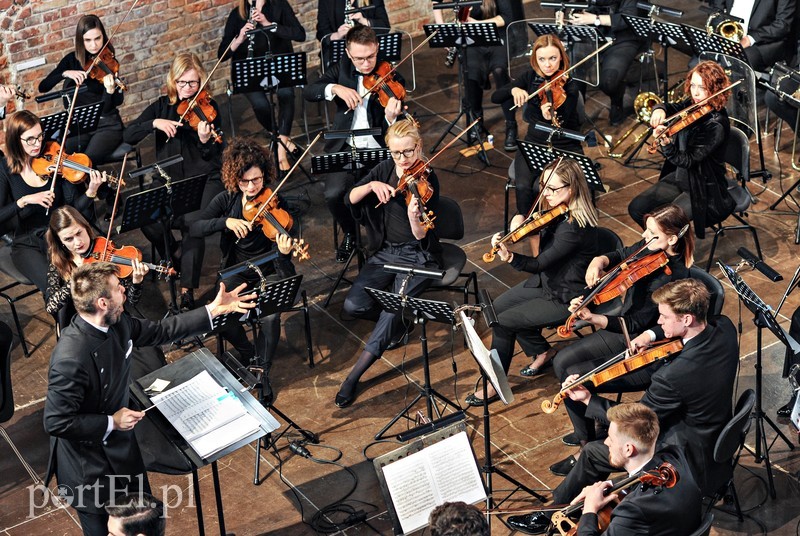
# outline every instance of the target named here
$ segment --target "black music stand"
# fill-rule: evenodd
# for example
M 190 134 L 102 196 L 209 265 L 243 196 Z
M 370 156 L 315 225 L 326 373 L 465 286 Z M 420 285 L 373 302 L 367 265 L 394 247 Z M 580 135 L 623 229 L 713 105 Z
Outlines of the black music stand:
M 147 434 L 146 441 L 139 440 L 146 462 L 149 457 L 159 467 L 153 468 L 148 464 L 148 470 L 172 474 L 192 473 L 197 507 L 198 534 L 205 535 L 198 469 L 211 464 L 220 535 L 226 534 L 221 492 L 217 461 L 256 440 L 260 439 L 279 427 L 278 423 L 268 412 L 224 367 L 209 350 L 202 348 L 133 382 L 130 387 L 132 403 L 140 408 L 148 408 L 154 405 L 150 399 L 152 393 L 145 390 L 157 379 L 168 380 L 171 388 L 183 383 L 206 370 L 216 382 L 238 397 L 250 415 L 257 419 L 261 425 L 259 430 L 202 459 L 159 411 L 148 411 L 147 417 L 137 425 L 137 439 L 141 434 Z M 166 460 L 173 462 L 167 465 Z
M 434 402 L 436 398 L 444 403 L 443 410 L 448 406 L 459 407 L 459 405 L 451 401 L 431 387 L 426 325 L 431 320 L 454 326 L 455 320 L 452 307 L 445 302 L 436 301 L 410 297 L 403 293 L 404 284 L 401 289 L 401 293 L 397 294 L 368 287 L 364 290 L 387 312 L 402 315 L 404 311 L 410 311 L 414 316 L 415 320 L 421 327 L 420 337 L 422 352 L 424 383 L 416 397 L 408 404 L 375 435 L 375 440 L 381 440 L 386 432 L 402 417 L 412 420 L 408 415 L 413 407 L 422 399 L 426 400 L 428 418 L 434 420 L 434 411 L 437 419 L 442 416 L 438 407 Z M 414 275 L 413 268 L 406 276 L 407 280 Z
M 394 63 L 398 62 L 402 57 L 402 38 L 403 34 L 400 32 L 391 33 L 378 35 L 378 59 Z M 327 46 L 329 53 L 329 57 L 324 64 L 325 69 L 326 68 L 341 61 L 345 54 L 345 39 L 333 40 L 328 39 Z
M 40 118 L 43 134 L 45 140 L 55 139 L 60 140 L 63 134 L 63 128 L 69 128 L 68 137 L 93 132 L 97 128 L 102 107 L 102 101 L 94 103 L 75 107 L 73 114 L 72 121 L 68 127 L 66 123 L 69 114 L 67 110 L 46 116 Z
M 428 43 L 431 48 L 447 48 L 458 47 L 460 56 L 459 77 L 458 83 L 459 91 L 468 79 L 469 70 L 466 51 L 467 47 L 486 46 L 500 46 L 502 43 L 499 37 L 496 23 L 484 23 L 478 22 L 467 24 L 456 23 L 452 24 L 432 24 L 424 25 L 426 36 L 431 37 L 432 33 L 437 32 Z M 464 97 L 459 93 L 459 112 L 455 119 L 449 123 L 448 127 L 432 147 L 429 153 L 433 154 L 448 134 L 453 135 L 452 130 L 464 116 L 466 125 L 470 125 L 477 118 Z M 478 123 L 471 127 L 477 135 L 480 159 L 488 166 L 489 162 L 487 153 L 483 147 L 483 134 Z M 457 5 L 463 2 L 456 1 L 451 4 Z M 468 141 L 464 140 L 468 146 Z
M 800 346 L 778 323 L 770 308 L 742 279 L 736 271 L 718 260 L 717 264 L 736 291 L 741 301 L 754 315 L 753 321 L 757 329 L 756 347 L 755 380 L 756 399 L 753 414 L 755 421 L 756 438 L 754 451 L 749 450 L 754 456 L 756 463 L 764 461 L 767 474 L 771 498 L 776 498 L 776 492 L 773 479 L 772 468 L 769 456 L 769 450 L 779 436 L 786 444 L 790 450 L 794 450 L 794 445 L 762 409 L 762 331 L 764 327 L 768 328 L 785 346 L 795 353 L 800 352 Z M 770 425 L 777 435 L 771 444 L 767 443 L 765 423 Z
M 173 182 L 163 170 L 161 166 L 157 164 L 158 172 L 168 180 L 165 185 L 129 195 L 125 200 L 121 223 L 118 229 L 118 233 L 139 229 L 145 226 L 156 223 L 161 225 L 163 235 L 165 251 L 170 257 L 167 262 L 174 265 L 174 260 L 171 256 L 170 247 L 170 240 L 172 225 L 175 218 L 200 209 L 207 175 L 202 175 Z M 178 314 L 180 310 L 177 304 L 177 292 L 175 279 L 170 277 L 170 303 L 167 315 Z M 137 171 L 136 177 L 153 169 L 149 166 Z
M 664 103 L 668 102 L 669 85 L 668 80 L 668 49 L 677 45 L 679 49 L 687 50 L 693 47 L 688 40 L 682 26 L 678 24 L 658 21 L 652 18 L 640 17 L 624 14 L 622 16 L 634 33 L 641 39 L 651 43 L 655 41 L 662 45 L 664 52 L 664 62 L 663 71 L 660 78 L 663 83 L 663 90 L 662 97 Z M 648 58 L 652 59 L 654 53 L 651 46 L 647 52 Z
M 355 177 L 355 184 L 362 178 L 362 174 L 369 171 L 379 163 L 390 158 L 388 149 L 384 148 L 374 149 L 358 149 L 351 143 L 351 150 L 320 155 L 312 157 L 312 174 L 324 174 L 345 171 L 351 172 Z M 336 290 L 342 281 L 352 284 L 345 276 L 354 257 L 357 257 L 359 272 L 365 261 L 365 255 L 361 244 L 360 227 L 358 225 L 356 235 L 356 246 L 350 254 L 334 283 L 322 307 L 327 308 Z M 352 138 L 361 131 L 348 131 Z M 338 235 L 334 239 L 338 244 Z
M 694 54 L 699 57 L 703 53 L 722 54 L 730 56 L 739 60 L 749 65 L 744 49 L 741 44 L 716 34 L 709 34 L 706 30 L 686 25 L 681 25 Z

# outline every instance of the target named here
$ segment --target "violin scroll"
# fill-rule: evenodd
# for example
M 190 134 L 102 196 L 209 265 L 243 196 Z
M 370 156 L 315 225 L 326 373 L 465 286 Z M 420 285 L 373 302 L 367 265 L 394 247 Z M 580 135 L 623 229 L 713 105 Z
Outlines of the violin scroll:
M 555 412 L 566 397 L 565 393 L 560 392 L 554 396 L 552 403 L 550 400 L 544 400 L 541 404 L 541 408 L 543 412 L 547 414 L 551 414 Z

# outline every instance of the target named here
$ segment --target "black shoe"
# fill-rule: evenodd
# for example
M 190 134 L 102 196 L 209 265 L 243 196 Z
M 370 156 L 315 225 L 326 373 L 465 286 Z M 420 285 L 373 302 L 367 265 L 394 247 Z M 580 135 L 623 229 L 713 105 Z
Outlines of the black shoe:
M 338 248 L 336 252 L 336 262 L 341 263 L 346 263 L 350 255 L 355 249 L 355 236 L 352 234 L 346 233 L 343 240 Z
M 622 106 L 613 104 L 610 107 L 609 117 L 611 126 L 616 126 L 622 123 L 625 117 Z
M 416 325 L 415 324 L 411 324 L 407 331 L 403 331 L 396 339 L 392 339 L 388 346 L 386 347 L 386 351 L 391 350 L 398 348 L 407 344 L 410 339 L 410 335 L 412 334 L 415 329 Z
M 195 304 L 192 289 L 189 289 L 181 293 L 180 304 L 180 308 L 181 312 L 192 310 L 195 308 Z
M 480 136 L 478 132 L 479 127 L 477 125 L 470 129 L 467 134 L 467 141 L 469 146 L 474 146 L 479 145 L 481 141 Z
M 580 446 L 581 444 L 580 440 L 575 432 L 562 436 L 562 443 L 569 446 Z
M 534 377 L 540 374 L 547 368 L 552 367 L 552 358 L 546 361 L 542 366 L 537 368 L 535 367 L 527 366 L 520 370 L 520 374 L 525 377 Z
M 569 457 L 550 466 L 549 469 L 552 473 L 558 476 L 567 476 L 572 469 L 576 465 L 577 461 L 574 456 L 570 455 Z
M 517 150 L 517 143 L 518 129 L 516 121 L 506 121 L 505 136 L 504 146 L 504 150 L 508 152 L 512 152 Z
M 777 416 L 781 418 L 790 418 L 794 407 L 796 402 L 796 398 L 797 394 L 795 392 L 790 399 L 788 403 L 777 410 Z
M 349 394 L 342 393 L 341 388 L 340 391 L 336 394 L 335 399 L 335 405 L 340 408 L 345 408 L 351 405 L 355 399 L 355 389 Z
M 484 399 L 478 397 L 473 393 L 466 397 L 465 402 L 468 406 L 477 407 L 482 407 L 484 404 Z M 488 403 L 491 404 L 499 400 L 500 399 L 498 393 L 488 398 Z
M 550 526 L 551 522 L 551 513 L 547 512 L 537 512 L 529 514 L 516 516 L 510 516 L 506 521 L 509 527 L 527 534 L 542 534 L 546 532 Z

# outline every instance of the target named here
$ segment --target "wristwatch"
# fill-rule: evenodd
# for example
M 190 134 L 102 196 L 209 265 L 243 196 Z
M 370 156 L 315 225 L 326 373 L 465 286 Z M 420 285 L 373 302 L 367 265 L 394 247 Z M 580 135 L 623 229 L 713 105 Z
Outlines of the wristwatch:
M 597 27 L 601 26 L 601 20 L 599 15 L 596 15 L 595 22 L 594 20 L 594 25 Z

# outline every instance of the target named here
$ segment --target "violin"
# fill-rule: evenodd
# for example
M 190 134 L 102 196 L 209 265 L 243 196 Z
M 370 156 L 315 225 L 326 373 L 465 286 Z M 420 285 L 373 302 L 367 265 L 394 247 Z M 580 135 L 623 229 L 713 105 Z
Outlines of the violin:
M 679 482 L 680 477 L 675 467 L 671 463 L 664 461 L 656 469 L 648 471 L 641 471 L 637 474 L 626 477 L 615 483 L 604 491 L 604 495 L 620 493 L 619 501 L 610 503 L 598 512 L 599 531 L 604 532 L 610 523 L 612 509 L 627 496 L 627 489 L 639 482 L 652 487 L 672 488 Z M 551 519 L 552 524 L 562 536 L 574 536 L 577 532 L 577 525 L 568 517 L 576 514 L 582 510 L 585 501 L 580 501 L 561 510 L 554 512 Z
M 90 159 L 86 154 L 80 153 L 75 153 L 71 154 L 63 153 L 61 160 L 60 169 L 57 171 L 68 181 L 73 184 L 78 184 L 84 181 L 89 173 L 94 170 Z M 51 175 L 54 171 L 55 163 L 58 159 L 58 155 L 61 150 L 61 145 L 57 142 L 53 141 L 49 141 L 45 143 L 41 156 L 37 157 L 32 160 L 31 166 L 34 172 L 40 176 L 46 176 Z M 121 178 L 106 174 L 107 182 L 111 187 L 116 187 L 119 182 L 123 187 L 126 183 Z
M 496 245 L 492 246 L 491 250 L 483 255 L 484 262 L 491 263 L 500 249 L 500 244 L 505 243 L 511 244 L 515 243 L 527 235 L 533 233 L 537 233 L 563 215 L 568 213 L 569 209 L 566 204 L 561 204 L 547 211 L 536 213 L 526 218 L 521 225 L 501 238 Z
M 627 259 L 608 273 L 608 278 L 604 278 L 582 302 L 580 306 L 570 315 L 564 325 L 558 327 L 557 332 L 563 338 L 569 337 L 577 320 L 577 313 L 592 303 L 598 305 L 620 297 L 638 281 L 666 266 L 665 273 L 670 276 L 671 270 L 667 265 L 670 259 L 665 251 L 659 251 L 631 261 Z M 633 258 L 639 253 L 637 252 L 633 254 Z
M 200 122 L 204 121 L 210 126 L 212 139 L 217 143 L 222 143 L 222 135 L 216 131 L 212 122 L 217 118 L 217 112 L 212 103 L 209 93 L 205 90 L 201 90 L 193 99 L 188 99 L 179 103 L 177 109 L 177 113 L 181 116 L 181 120 L 187 121 L 193 130 L 197 131 Z
M 567 396 L 566 392 L 576 387 L 591 382 L 595 387 L 617 378 L 629 372 L 639 369 L 656 361 L 667 357 L 682 350 L 683 344 L 682 339 L 675 339 L 647 349 L 627 358 L 627 349 L 586 374 L 578 378 L 560 390 L 552 400 L 544 400 L 541 404 L 542 412 L 549 414 L 555 412 L 561 403 Z
M 83 257 L 85 263 L 100 262 L 109 262 L 118 266 L 119 270 L 118 278 L 123 279 L 132 275 L 133 269 L 133 258 L 141 262 L 142 258 L 142 252 L 133 246 L 128 246 L 118 247 L 111 241 L 103 237 L 98 237 L 94 239 L 92 246 Z M 144 262 L 143 264 L 163 277 L 175 277 L 179 274 L 172 267 L 165 263 L 155 264 Z
M 560 122 L 557 117 L 556 110 L 563 105 L 567 98 L 565 89 L 564 87 L 568 79 L 563 70 L 559 70 L 552 76 L 550 81 L 544 80 L 537 90 L 540 94 L 540 100 L 542 104 L 552 103 L 551 112 L 553 126 L 560 127 Z
M 9 86 L 4 86 L 10 89 L 9 90 L 13 91 L 16 98 L 24 100 L 27 100 L 31 98 L 31 94 L 18 85 L 17 86 L 7 85 Z
M 410 168 L 404 171 L 396 187 L 396 191 L 405 194 L 406 205 L 410 204 L 411 200 L 415 198 L 419 201 L 421 216 L 420 222 L 426 230 L 432 230 L 434 226 L 433 220 L 436 219 L 433 212 L 427 209 L 426 204 L 432 197 L 435 191 L 428 180 L 428 178 L 432 170 L 423 160 L 417 160 Z
M 656 136 L 648 148 L 648 152 L 651 154 L 657 153 L 660 142 L 663 138 L 668 138 L 673 136 L 682 130 L 691 125 L 713 111 L 713 107 L 709 104 L 705 104 L 682 116 L 672 123 Z
M 278 199 L 270 188 L 264 188 L 259 194 L 252 199 L 247 199 L 243 208 L 243 218 L 255 224 L 260 225 L 265 236 L 274 242 L 278 234 L 289 235 L 288 231 L 293 227 L 293 219 L 287 211 L 278 206 Z M 292 238 L 292 254 L 301 261 L 311 258 L 308 252 L 309 245 L 304 243 L 303 239 Z
M 96 80 L 102 83 L 103 79 L 109 74 L 113 75 L 115 85 L 122 91 L 127 91 L 127 85 L 117 76 L 120 68 L 119 62 L 116 60 L 114 52 L 107 46 L 94 58 L 86 62 L 84 69 L 87 73 L 88 77 Z
M 381 61 L 376 66 L 372 73 L 363 77 L 363 83 L 366 90 L 371 93 L 375 93 L 383 107 L 387 106 L 391 97 L 401 101 L 405 99 L 406 95 L 406 91 L 402 83 L 397 80 L 397 76 L 395 70 L 389 62 Z

